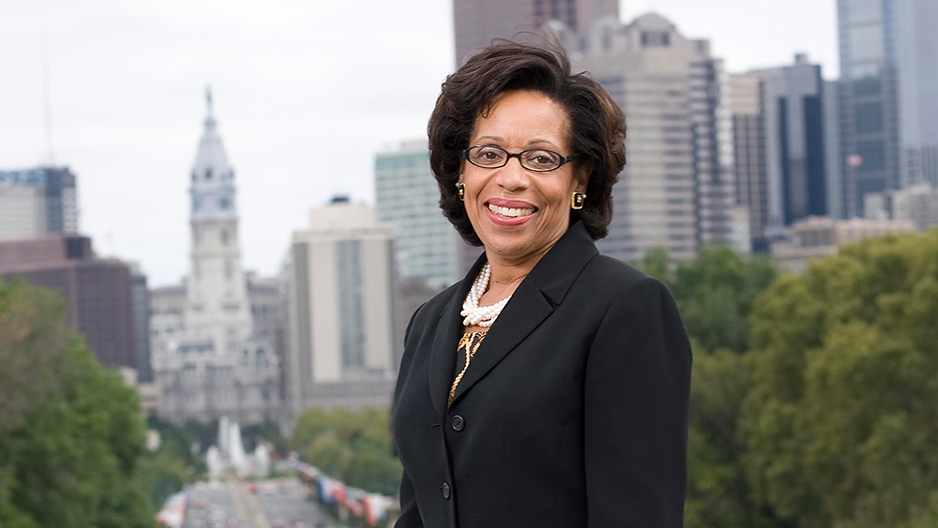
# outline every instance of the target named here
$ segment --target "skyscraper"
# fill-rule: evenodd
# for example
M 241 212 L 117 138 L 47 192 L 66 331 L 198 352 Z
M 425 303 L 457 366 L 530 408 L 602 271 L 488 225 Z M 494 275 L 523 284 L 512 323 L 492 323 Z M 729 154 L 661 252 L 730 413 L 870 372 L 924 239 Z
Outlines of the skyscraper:
M 0 171 L 0 240 L 33 238 L 48 233 L 76 234 L 78 230 L 76 183 L 75 175 L 66 167 L 41 167 L 33 169 L 10 171 Z
M 619 16 L 618 0 L 453 0 L 456 62 L 458 68 L 469 53 L 476 49 L 487 46 L 496 38 L 514 39 L 523 41 L 531 39 L 542 24 L 550 20 L 558 20 L 574 31 L 583 30 L 592 21 L 605 16 L 612 16 L 617 20 Z
M 828 215 L 826 151 L 825 147 L 824 88 L 820 65 L 810 64 L 806 55 L 797 54 L 793 65 L 757 70 L 750 73 L 762 78 L 762 88 L 768 195 L 767 228 L 779 231 L 796 221 L 809 216 L 824 216 Z
M 290 337 L 288 396 L 294 414 L 313 406 L 336 406 L 385 405 L 389 403 L 395 371 L 399 359 L 395 354 L 403 337 L 396 335 L 394 317 L 395 303 L 394 240 L 392 227 L 377 221 L 374 207 L 350 203 L 346 197 L 336 197 L 328 205 L 310 211 L 308 229 L 294 233 L 288 274 Z
M 730 75 L 729 86 L 730 100 L 733 129 L 733 146 L 736 189 L 736 205 L 747 208 L 752 251 L 767 252 L 769 247 L 764 235 L 768 222 L 768 182 L 766 164 L 765 109 L 762 78 L 753 74 Z
M 404 142 L 398 149 L 377 154 L 375 161 L 376 208 L 378 221 L 393 226 L 397 245 L 399 270 L 402 276 L 423 279 L 435 287 L 441 289 L 453 283 L 462 277 L 464 271 L 461 266 L 460 251 L 465 244 L 439 208 L 439 189 L 430 167 L 426 140 Z
M 670 21 L 656 14 L 646 14 L 627 25 L 608 19 L 597 21 L 578 39 L 582 46 L 573 70 L 586 70 L 605 87 L 624 111 L 628 124 L 626 147 L 628 162 L 613 190 L 615 214 L 609 229 L 609 236 L 598 243 L 601 251 L 624 260 L 640 260 L 649 249 L 664 247 L 676 258 L 691 258 L 703 244 L 732 243 L 735 196 L 732 150 L 732 123 L 728 106 L 727 81 L 722 62 L 711 55 L 708 41 L 684 38 Z
M 938 23 L 938 4 L 932 0 L 837 0 L 841 79 L 839 87 L 841 140 L 843 162 L 844 212 L 847 217 L 863 216 L 863 195 L 890 189 L 898 189 L 914 183 L 927 182 L 938 184 L 938 82 L 938 37 L 934 30 Z

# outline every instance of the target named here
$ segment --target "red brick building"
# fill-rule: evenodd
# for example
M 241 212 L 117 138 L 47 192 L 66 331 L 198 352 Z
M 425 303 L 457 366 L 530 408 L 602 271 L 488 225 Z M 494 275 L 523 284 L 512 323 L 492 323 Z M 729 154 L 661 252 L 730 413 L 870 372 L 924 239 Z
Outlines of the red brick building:
M 0 275 L 8 280 L 23 277 L 33 284 L 50 288 L 59 292 L 68 304 L 67 319 L 70 326 L 81 333 L 102 364 L 108 367 L 127 367 L 139 370 L 135 356 L 134 317 L 132 291 L 133 279 L 129 265 L 117 260 L 96 258 L 89 237 L 73 235 L 49 235 L 38 238 L 0 242 Z

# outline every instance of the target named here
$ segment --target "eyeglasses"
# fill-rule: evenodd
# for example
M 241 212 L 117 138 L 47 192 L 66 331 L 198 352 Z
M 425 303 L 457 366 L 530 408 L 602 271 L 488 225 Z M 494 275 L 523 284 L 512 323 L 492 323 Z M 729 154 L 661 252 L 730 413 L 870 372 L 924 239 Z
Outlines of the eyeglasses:
M 493 169 L 505 166 L 511 158 L 517 158 L 523 168 L 536 172 L 547 172 L 555 170 L 575 158 L 578 152 L 565 157 L 554 151 L 543 149 L 531 149 L 516 153 L 511 153 L 500 147 L 493 145 L 481 145 L 467 148 L 463 152 L 464 158 L 472 164 L 479 167 Z

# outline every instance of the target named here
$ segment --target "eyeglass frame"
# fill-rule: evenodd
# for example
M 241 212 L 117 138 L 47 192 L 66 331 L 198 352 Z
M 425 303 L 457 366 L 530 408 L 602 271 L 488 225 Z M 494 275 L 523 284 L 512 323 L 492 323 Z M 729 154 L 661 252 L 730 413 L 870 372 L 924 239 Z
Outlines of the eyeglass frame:
M 577 152 L 565 157 L 559 153 L 550 149 L 538 148 L 529 149 L 516 153 L 512 153 L 503 148 L 496 145 L 487 144 L 489 145 L 475 145 L 462 150 L 463 158 L 472 165 L 480 168 L 491 169 L 501 168 L 507 165 L 511 158 L 517 158 L 521 167 L 529 171 L 543 173 L 555 171 L 581 154 Z M 486 166 L 477 164 L 470 159 L 469 154 L 472 149 L 484 147 L 495 148 L 504 152 L 507 155 L 503 164 L 495 166 Z M 538 169 L 527 167 L 522 159 L 522 155 L 534 151 L 540 151 L 549 152 L 558 156 L 559 162 L 556 167 L 549 169 Z

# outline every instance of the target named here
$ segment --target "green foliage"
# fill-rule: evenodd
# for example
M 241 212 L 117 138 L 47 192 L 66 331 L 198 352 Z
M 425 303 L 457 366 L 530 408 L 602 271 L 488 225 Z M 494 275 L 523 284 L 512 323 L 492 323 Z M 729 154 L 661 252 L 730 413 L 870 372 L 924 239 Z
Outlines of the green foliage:
M 143 450 L 144 428 L 135 391 L 125 386 L 119 375 L 102 369 L 80 337 L 70 334 L 64 327 L 62 302 L 47 291 L 30 287 L 23 282 L 0 283 L 0 364 L 4 365 L 0 383 L 0 405 L 3 409 L 0 449 L 0 521 L 2 525 L 23 527 L 46 526 L 85 528 L 153 527 L 154 511 L 135 479 L 136 464 Z M 22 390 L 29 396 L 25 400 L 14 393 Z
M 639 265 L 647 273 L 665 283 L 674 296 L 690 335 L 695 338 L 703 349 L 709 351 L 725 348 L 737 353 L 744 353 L 748 346 L 749 336 L 748 319 L 754 299 L 770 285 L 778 273 L 773 263 L 764 256 L 744 258 L 731 248 L 723 246 L 714 246 L 702 250 L 696 259 L 672 263 L 666 251 L 660 248 L 650 251 Z
M 690 400 L 690 417 L 688 447 L 688 487 L 685 524 L 688 528 L 763 528 L 779 526 L 776 520 L 762 511 L 761 505 L 752 501 L 750 487 L 739 459 L 744 449 L 739 437 L 737 426 L 743 402 L 752 386 L 752 372 L 744 354 L 748 346 L 749 335 L 748 320 L 755 298 L 769 286 L 778 274 L 774 265 L 763 256 L 744 258 L 728 247 L 710 247 L 703 250 L 695 260 L 672 262 L 666 250 L 659 248 L 648 252 L 639 267 L 668 286 L 674 296 L 693 342 L 694 362 Z
M 938 229 L 925 235 L 892 236 L 863 242 L 842 249 L 837 255 L 814 262 L 803 276 L 785 275 L 757 301 L 752 314 L 752 344 L 750 358 L 754 383 L 744 403 L 740 427 L 746 445 L 742 460 L 756 500 L 769 505 L 779 516 L 798 521 L 798 527 L 868 528 L 934 526 L 938 513 L 938 359 Z
M 153 506 L 157 508 L 161 507 L 169 496 L 181 490 L 185 485 L 193 483 L 198 480 L 204 472 L 204 462 L 198 452 L 193 452 L 192 446 L 196 441 L 190 429 L 185 427 L 179 427 L 159 419 L 154 415 L 147 417 L 147 426 L 158 433 L 160 437 L 159 449 L 152 453 L 147 453 L 139 459 L 137 478 Z
M 251 452 L 262 442 L 272 445 L 275 452 L 282 455 L 286 453 L 287 447 L 286 439 L 282 435 L 278 424 L 271 422 L 267 422 L 263 424 L 248 426 L 242 429 L 242 435 L 246 451 Z
M 298 420 L 293 433 L 292 447 L 299 452 L 303 460 L 351 486 L 388 495 L 396 494 L 399 485 L 402 467 L 393 452 L 388 409 L 375 408 L 354 412 L 340 408 L 330 411 L 313 409 L 304 413 Z

